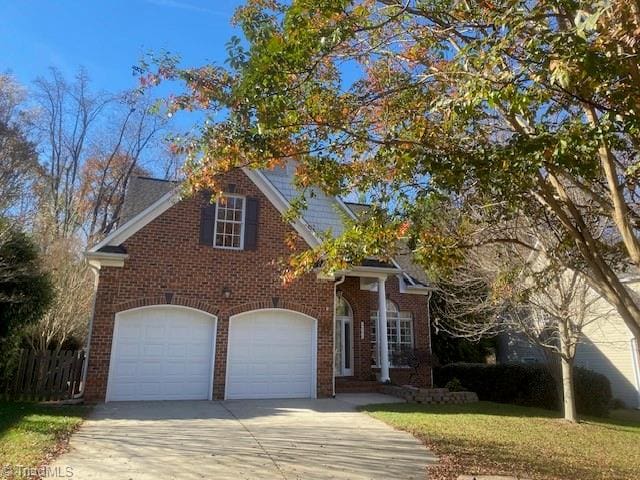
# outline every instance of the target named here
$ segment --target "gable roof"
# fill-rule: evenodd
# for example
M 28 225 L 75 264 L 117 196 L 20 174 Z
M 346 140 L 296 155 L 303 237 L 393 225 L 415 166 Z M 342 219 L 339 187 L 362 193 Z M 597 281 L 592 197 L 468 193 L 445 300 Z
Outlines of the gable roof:
M 130 178 L 125 195 L 122 211 L 118 225 L 122 225 L 137 215 L 146 208 L 179 185 L 179 182 L 160 179 L 142 176 L 134 176 Z
M 125 196 L 122 215 L 118 227 L 99 243 L 88 250 L 88 254 L 126 255 L 126 251 L 121 244 L 132 235 L 179 201 L 179 182 L 137 176 L 131 178 Z M 340 198 L 327 196 L 319 188 L 312 188 L 307 196 L 307 207 L 300 218 L 291 222 L 292 226 L 311 247 L 320 245 L 320 234 L 330 231 L 336 237 L 344 231 L 344 216 L 355 218 L 368 210 L 369 205 L 343 202 Z M 243 171 L 261 191 L 280 213 L 285 213 L 299 193 L 294 184 L 294 171 L 292 162 L 285 167 L 259 171 L 243 168 Z M 410 288 L 423 288 L 428 285 L 428 280 L 422 268 L 414 264 L 409 255 L 400 255 L 390 264 L 385 264 L 384 268 L 397 269 L 402 270 Z
M 309 225 L 317 234 L 331 231 L 335 237 L 343 233 L 344 227 L 343 217 L 345 214 L 350 216 L 354 214 L 350 210 L 343 207 L 344 203 L 337 197 L 330 197 L 317 188 L 313 187 L 308 189 L 306 197 L 307 204 L 307 208 L 302 212 L 302 216 Z M 286 166 L 277 168 L 270 170 L 262 170 L 261 172 L 267 179 L 285 198 L 289 203 L 297 198 L 300 193 L 296 188 L 294 184 L 294 163 L 290 162 Z
M 345 202 L 345 205 L 358 217 L 363 214 L 365 214 L 369 211 L 370 207 L 370 205 L 362 203 L 350 202 Z
M 125 202 L 128 206 L 127 210 L 132 216 L 125 216 L 119 223 L 118 227 L 97 244 L 90 248 L 87 253 L 107 252 L 106 248 L 118 246 L 128 238 L 163 213 L 180 200 L 179 189 L 180 184 L 176 182 L 167 182 L 162 180 L 145 177 L 136 177 L 137 181 L 131 182 L 125 196 Z M 277 188 L 259 171 L 243 168 L 243 171 L 268 199 L 280 213 L 285 213 L 290 207 L 289 202 Z M 309 224 L 304 217 L 292 221 L 291 225 L 302 238 L 312 247 L 319 245 L 320 241 L 315 229 Z
M 411 254 L 405 240 L 400 240 L 398 246 L 401 252 L 396 254 L 394 258 L 396 265 L 409 277 L 409 281 L 415 285 L 428 286 L 430 283 L 425 270 L 414 262 Z M 370 210 L 370 205 L 362 203 L 350 202 L 345 202 L 345 205 L 358 217 L 365 215 Z

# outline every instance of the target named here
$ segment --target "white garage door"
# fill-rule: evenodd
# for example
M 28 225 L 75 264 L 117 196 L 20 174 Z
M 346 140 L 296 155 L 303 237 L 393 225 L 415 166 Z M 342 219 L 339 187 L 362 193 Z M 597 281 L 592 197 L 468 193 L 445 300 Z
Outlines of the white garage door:
M 285 310 L 259 310 L 238 315 L 230 319 L 226 385 L 225 390 L 227 399 L 278 398 L 302 398 L 315 397 L 315 344 L 316 332 L 315 319 L 299 313 Z
M 215 318 L 203 312 L 191 309 L 172 306 L 153 306 L 122 312 L 116 316 L 107 393 L 107 401 L 124 400 L 154 400 L 209 399 L 212 391 L 212 373 L 215 343 Z

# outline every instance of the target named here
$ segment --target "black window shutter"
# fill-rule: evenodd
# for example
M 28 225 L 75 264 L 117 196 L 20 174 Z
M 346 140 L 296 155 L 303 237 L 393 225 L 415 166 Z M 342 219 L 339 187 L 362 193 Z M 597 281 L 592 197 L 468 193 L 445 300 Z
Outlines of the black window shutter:
M 200 237 L 200 243 L 203 244 L 213 246 L 214 240 L 214 227 L 216 212 L 216 204 L 206 204 L 201 207 Z
M 244 240 L 244 250 L 256 250 L 257 246 L 258 224 L 258 220 L 259 202 L 257 198 L 253 197 L 247 197 L 246 200 L 245 221 Z

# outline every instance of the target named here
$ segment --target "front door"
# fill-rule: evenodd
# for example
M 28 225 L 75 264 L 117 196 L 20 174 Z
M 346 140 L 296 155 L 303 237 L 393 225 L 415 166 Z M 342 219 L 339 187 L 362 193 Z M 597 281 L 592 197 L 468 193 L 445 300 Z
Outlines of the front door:
M 336 317 L 336 327 L 335 332 L 336 336 L 335 341 L 335 364 L 336 376 L 353 376 L 353 369 L 352 365 L 353 361 L 353 338 L 352 319 L 349 317 Z

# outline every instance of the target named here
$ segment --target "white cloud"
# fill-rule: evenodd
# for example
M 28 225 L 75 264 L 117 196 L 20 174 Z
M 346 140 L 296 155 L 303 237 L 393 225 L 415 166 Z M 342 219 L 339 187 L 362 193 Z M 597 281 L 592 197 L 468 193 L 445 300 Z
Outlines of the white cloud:
M 173 8 L 191 11 L 195 12 L 204 13 L 220 16 L 228 16 L 231 14 L 228 12 L 218 11 L 209 9 L 205 7 L 193 4 L 193 3 L 177 0 L 144 0 L 148 3 L 157 6 L 162 7 Z

